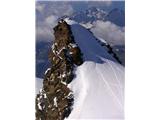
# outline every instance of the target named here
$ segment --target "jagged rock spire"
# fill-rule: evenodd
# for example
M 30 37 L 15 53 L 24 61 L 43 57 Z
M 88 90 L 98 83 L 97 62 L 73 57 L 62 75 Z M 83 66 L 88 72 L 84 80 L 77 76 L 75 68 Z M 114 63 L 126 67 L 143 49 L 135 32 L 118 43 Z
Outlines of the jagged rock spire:
M 44 79 L 43 83 L 43 87 L 42 89 L 36 97 L 36 120 L 62 120 L 66 117 L 68 117 L 72 109 L 72 106 L 74 102 L 74 96 L 72 92 L 68 87 L 68 84 L 72 81 L 74 77 L 74 73 L 73 71 L 75 66 L 77 65 L 81 65 L 83 62 L 82 55 L 80 50 L 78 46 L 75 42 L 70 27 L 64 20 L 60 20 L 57 25 L 54 29 L 55 40 L 52 46 L 52 48 L 49 54 L 49 59 L 51 62 L 52 66 L 46 70 Z

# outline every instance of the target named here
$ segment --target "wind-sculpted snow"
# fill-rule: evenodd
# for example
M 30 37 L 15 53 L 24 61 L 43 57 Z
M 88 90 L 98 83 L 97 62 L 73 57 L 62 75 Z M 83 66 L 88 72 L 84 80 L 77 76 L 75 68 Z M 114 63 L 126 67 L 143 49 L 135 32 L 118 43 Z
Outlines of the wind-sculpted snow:
M 69 86 L 73 92 L 74 94 L 74 102 L 73 109 L 71 113 L 67 119 L 110 119 L 108 120 L 115 119 L 123 119 L 124 115 L 124 103 L 123 105 L 124 99 L 124 67 L 118 63 L 114 59 L 104 48 L 100 46 L 96 39 L 92 34 L 91 32 L 84 28 L 80 25 L 72 21 L 68 20 L 66 20 L 69 25 L 70 23 L 72 32 L 75 42 L 77 43 L 80 48 L 82 53 L 83 53 L 84 63 L 80 66 L 75 69 L 75 76 L 76 76 Z

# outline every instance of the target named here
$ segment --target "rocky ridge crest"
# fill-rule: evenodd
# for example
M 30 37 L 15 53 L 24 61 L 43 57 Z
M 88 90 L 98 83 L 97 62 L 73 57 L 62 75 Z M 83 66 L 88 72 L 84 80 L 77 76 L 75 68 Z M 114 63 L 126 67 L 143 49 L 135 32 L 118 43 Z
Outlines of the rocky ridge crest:
M 74 77 L 74 68 L 77 66 L 81 65 L 83 62 L 82 55 L 80 50 L 77 44 L 75 43 L 74 38 L 72 34 L 70 26 L 63 20 L 60 20 L 57 25 L 54 29 L 55 40 L 49 53 L 49 59 L 51 63 L 52 66 L 46 70 L 45 75 L 43 82 L 43 87 L 37 95 L 36 98 L 36 120 L 62 120 L 67 117 L 68 117 L 71 112 L 73 103 L 74 103 L 74 96 L 68 85 L 73 79 Z

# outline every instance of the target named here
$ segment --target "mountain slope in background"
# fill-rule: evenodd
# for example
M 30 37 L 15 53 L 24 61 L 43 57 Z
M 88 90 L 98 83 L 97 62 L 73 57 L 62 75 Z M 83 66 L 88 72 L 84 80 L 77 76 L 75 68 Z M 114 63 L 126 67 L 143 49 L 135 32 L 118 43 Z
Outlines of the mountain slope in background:
M 93 22 L 97 20 L 106 20 L 107 18 L 107 13 L 104 11 L 100 9 L 95 7 L 92 7 L 90 8 L 85 11 L 77 12 L 70 16 L 70 20 L 71 19 L 79 23 L 82 23 Z
M 50 63 L 48 59 L 48 55 L 50 47 L 52 44 L 50 41 L 40 40 L 42 41 L 36 41 L 36 77 L 40 78 L 44 78 L 44 74 L 45 70 L 49 67 Z
M 124 27 L 125 25 L 125 16 L 124 11 L 120 10 L 116 8 L 112 10 L 112 12 L 111 10 L 107 16 L 107 20 L 110 21 L 115 24 L 119 26 Z
M 85 11 L 77 12 L 70 16 L 70 20 L 71 19 L 79 23 L 86 23 L 91 22 L 91 23 L 98 20 L 107 21 L 109 21 L 119 26 L 124 27 L 125 25 L 125 16 L 124 11 L 117 8 L 114 9 L 108 12 L 103 10 L 99 8 L 93 7 L 90 8 Z

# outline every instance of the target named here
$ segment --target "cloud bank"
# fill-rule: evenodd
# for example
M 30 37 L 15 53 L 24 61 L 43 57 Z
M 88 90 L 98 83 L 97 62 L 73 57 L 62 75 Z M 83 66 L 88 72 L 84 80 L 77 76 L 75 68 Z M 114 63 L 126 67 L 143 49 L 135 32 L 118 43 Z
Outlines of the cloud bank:
M 97 38 L 98 37 L 103 38 L 103 39 L 108 41 L 110 44 L 117 45 L 124 45 L 125 43 L 125 34 L 124 27 L 120 27 L 114 24 L 109 21 L 104 22 L 104 21 L 97 20 L 97 21 L 93 23 L 93 28 L 92 26 L 91 30 Z
M 58 21 L 57 21 L 59 17 L 61 17 L 65 15 L 71 15 L 73 13 L 73 9 L 71 5 L 67 2 L 55 2 L 51 1 L 53 2 L 36 2 L 36 40 L 40 41 L 41 40 L 46 41 L 50 41 L 54 39 L 53 30 L 53 29 L 57 24 Z

